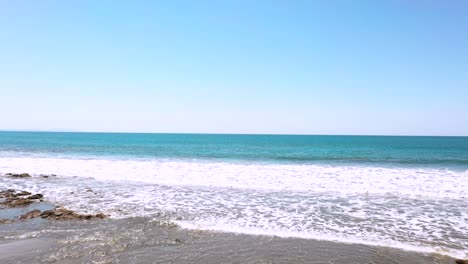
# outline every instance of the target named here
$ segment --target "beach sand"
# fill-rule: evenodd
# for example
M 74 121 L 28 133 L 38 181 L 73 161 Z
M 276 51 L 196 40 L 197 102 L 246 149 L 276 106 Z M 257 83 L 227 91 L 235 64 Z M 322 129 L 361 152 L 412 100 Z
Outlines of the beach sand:
M 292 238 L 283 238 L 268 236 L 259 236 L 183 229 L 169 221 L 138 217 L 123 219 L 83 220 L 54 221 L 37 218 L 0 225 L 0 263 L 337 263 L 383 263 L 441 263 L 454 263 L 454 259 L 439 255 L 428 255 L 389 248 Z
M 454 259 L 444 255 L 413 252 L 386 247 L 295 238 L 282 238 L 274 236 L 253 235 L 207 231 L 182 228 L 162 213 L 157 217 L 143 217 L 109 218 L 101 214 L 90 215 L 80 214 L 58 207 L 48 202 L 42 194 L 8 189 L 0 192 L 0 263 L 204 263 L 344 263 L 372 263 L 376 264 L 395 263 L 445 264 L 454 263 Z

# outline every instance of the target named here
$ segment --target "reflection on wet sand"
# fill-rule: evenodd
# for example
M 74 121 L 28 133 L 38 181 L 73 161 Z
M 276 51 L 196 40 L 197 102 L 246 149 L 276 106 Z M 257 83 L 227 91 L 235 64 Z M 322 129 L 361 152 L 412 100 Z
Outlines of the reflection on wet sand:
M 281 238 L 269 236 L 257 236 L 181 229 L 176 225 L 163 219 L 159 220 L 148 218 L 107 219 L 56 221 L 37 218 L 0 225 L 0 262 L 5 263 L 150 263 L 342 263 L 396 263 L 440 263 L 454 263 L 453 259 L 440 255 L 426 255 L 389 248 L 292 238 Z

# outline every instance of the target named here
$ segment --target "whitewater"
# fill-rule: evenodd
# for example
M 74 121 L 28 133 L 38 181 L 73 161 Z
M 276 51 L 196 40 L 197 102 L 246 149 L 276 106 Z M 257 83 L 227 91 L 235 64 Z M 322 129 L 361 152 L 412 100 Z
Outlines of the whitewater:
M 445 254 L 461 258 L 466 257 L 468 245 L 468 207 L 467 203 L 468 171 L 460 168 L 447 168 L 407 166 L 388 166 L 373 164 L 339 164 L 281 163 L 246 161 L 233 162 L 205 159 L 155 158 L 128 158 L 87 156 L 29 155 L 15 155 L 11 152 L 3 152 L 0 158 L 0 174 L 27 172 L 34 176 L 28 180 L 0 177 L 0 189 L 19 189 L 43 193 L 52 202 L 83 213 L 103 212 L 117 218 L 142 216 L 147 217 L 156 217 L 162 214 L 167 215 L 184 228 L 315 239 L 391 247 L 420 252 Z M 42 174 L 53 175 L 47 178 L 41 177 Z

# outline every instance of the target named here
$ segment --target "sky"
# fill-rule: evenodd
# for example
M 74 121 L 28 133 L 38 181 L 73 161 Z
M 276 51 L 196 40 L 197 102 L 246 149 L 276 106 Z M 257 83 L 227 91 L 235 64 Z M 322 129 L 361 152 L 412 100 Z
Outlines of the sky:
M 244 0 L 196 1 L 48 1 L 0 0 L 0 130 L 58 130 L 104 132 L 249 133 L 272 134 L 423 135 L 455 135 L 468 136 L 468 2 L 426 0 L 348 1 L 248 1 Z

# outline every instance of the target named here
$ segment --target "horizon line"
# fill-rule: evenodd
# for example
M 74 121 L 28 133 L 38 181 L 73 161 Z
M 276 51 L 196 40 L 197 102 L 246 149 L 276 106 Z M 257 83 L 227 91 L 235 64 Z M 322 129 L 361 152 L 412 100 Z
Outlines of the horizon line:
M 360 137 L 358 136 L 391 137 L 468 137 L 468 135 L 422 135 L 386 134 L 324 134 L 316 133 L 318 134 L 295 133 L 224 133 L 202 132 L 140 132 L 118 131 L 89 131 L 67 130 L 45 130 L 23 129 L 0 129 L 0 132 L 22 132 L 45 133 L 84 133 L 107 134 L 165 134 L 198 135 L 242 135 L 275 136 L 353 136 Z

